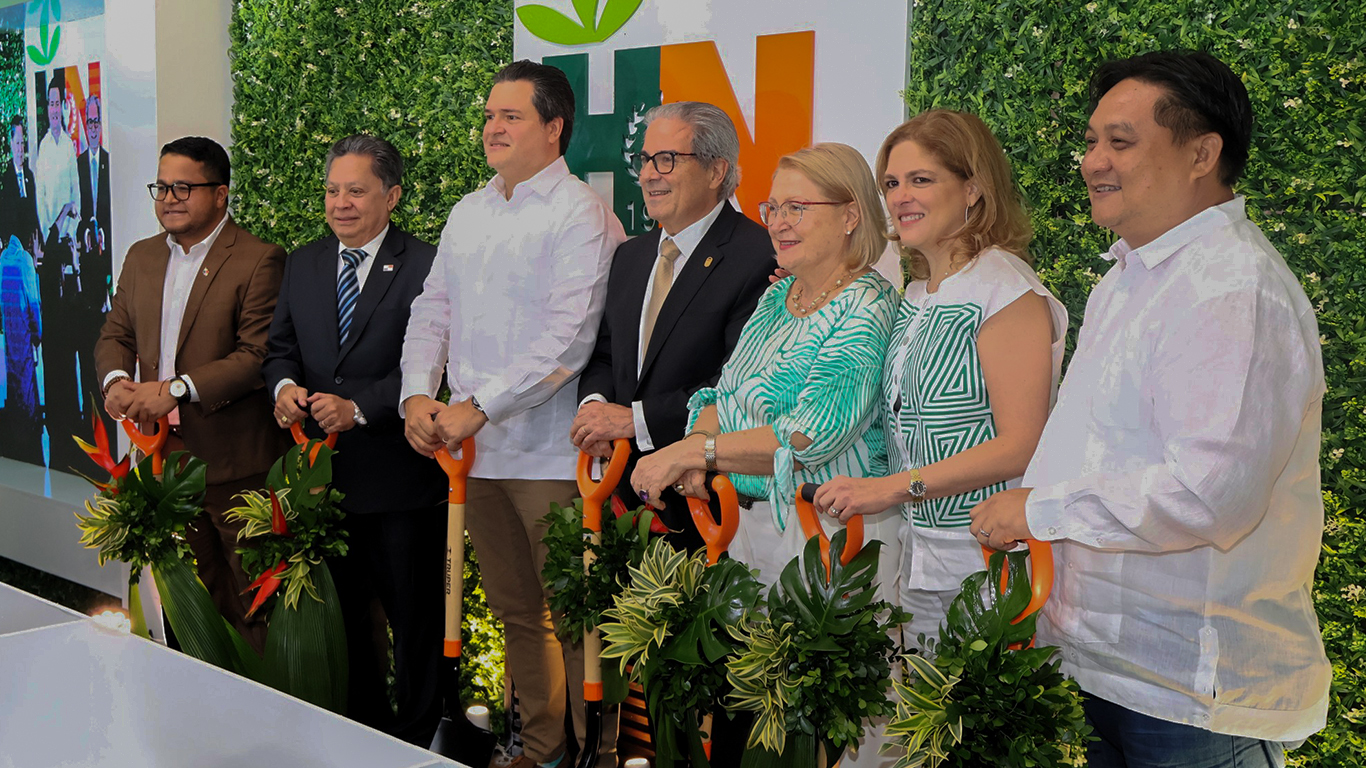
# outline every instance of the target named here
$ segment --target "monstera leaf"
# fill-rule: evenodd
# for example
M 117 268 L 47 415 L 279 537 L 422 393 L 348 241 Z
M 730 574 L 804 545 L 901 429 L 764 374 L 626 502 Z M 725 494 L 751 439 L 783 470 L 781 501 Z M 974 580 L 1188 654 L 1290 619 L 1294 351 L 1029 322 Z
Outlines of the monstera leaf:
M 643 0 L 608 0 L 599 19 L 599 0 L 574 0 L 573 5 L 578 22 L 547 6 L 537 5 L 524 5 L 517 9 L 516 14 L 531 34 L 545 41 L 561 45 L 586 45 L 604 41 L 620 29 L 638 9 Z
M 1032 614 L 1016 624 L 1011 623 L 1028 605 L 1031 597 L 1029 577 L 1025 566 L 1028 552 L 1022 549 L 1012 552 L 996 552 L 991 556 L 987 570 L 974 573 L 965 579 L 960 596 L 950 604 L 946 619 L 947 637 L 968 642 L 980 639 L 993 646 L 1004 640 L 1007 644 L 1021 642 L 1026 643 L 1034 636 L 1037 614 Z M 1009 563 L 1009 572 L 1004 591 L 1002 587 L 1002 571 Z

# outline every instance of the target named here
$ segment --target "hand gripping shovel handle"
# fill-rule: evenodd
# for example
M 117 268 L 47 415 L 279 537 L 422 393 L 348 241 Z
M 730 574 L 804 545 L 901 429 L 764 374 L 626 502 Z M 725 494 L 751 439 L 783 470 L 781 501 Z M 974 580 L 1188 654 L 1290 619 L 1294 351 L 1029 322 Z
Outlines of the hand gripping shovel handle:
M 726 476 L 718 474 L 714 476 L 711 484 L 719 499 L 722 514 L 720 524 L 716 523 L 705 500 L 693 497 L 686 498 L 693 521 L 706 545 L 708 554 L 708 565 L 716 565 L 721 554 L 725 552 L 738 529 L 739 515 L 738 496 L 733 486 Z
M 152 466 L 154 475 L 159 477 L 163 474 L 164 452 L 164 447 L 170 432 L 169 417 L 163 416 L 156 422 L 157 428 L 153 434 L 147 434 L 141 431 L 135 423 L 126 419 L 121 422 L 124 430 L 134 445 L 145 455 L 151 456 L 153 460 Z
M 819 535 L 822 561 L 829 577 L 830 571 L 830 561 L 829 557 L 830 541 L 815 512 L 813 501 L 819 485 L 807 483 L 799 487 L 796 502 L 796 507 L 804 535 L 809 542 L 810 537 Z M 864 521 L 862 515 L 856 515 L 850 519 L 846 525 L 847 534 L 844 548 L 840 555 L 840 562 L 847 565 L 857 554 L 862 549 L 864 536 Z
M 1053 561 L 1051 543 L 1044 541 L 1030 539 L 1023 541 L 1029 547 L 1031 566 L 1031 600 L 1022 612 L 1010 623 L 1017 624 L 1040 609 L 1046 602 L 1050 595 L 1054 577 Z M 1002 593 L 1007 588 L 1009 577 L 1008 560 L 1002 570 L 1001 585 Z M 997 551 L 983 545 L 982 550 L 984 559 L 989 566 L 991 556 Z M 1009 647 L 1016 651 L 1022 646 L 1015 644 Z M 1030 647 L 1034 644 L 1031 638 Z
M 589 530 L 588 539 L 594 545 L 599 544 L 602 525 L 602 505 L 608 499 L 619 483 L 629 457 L 630 441 L 622 438 L 615 440 L 611 458 L 603 470 L 601 479 L 595 482 L 592 478 L 593 457 L 581 452 L 578 460 L 576 478 L 579 491 L 583 499 L 583 527 Z M 590 768 L 596 764 L 601 744 L 603 687 L 601 672 L 601 641 L 597 626 L 584 633 L 584 659 L 585 743 L 576 764 L 576 768 Z M 587 573 L 594 559 L 592 548 L 586 548 L 583 556 L 584 568 Z
M 305 433 L 301 422 L 296 421 L 290 424 L 291 434 L 297 445 L 306 445 L 310 440 Z M 330 433 L 321 441 L 321 445 L 325 445 L 330 449 L 335 448 L 337 440 L 338 433 Z M 309 454 L 308 458 L 310 465 L 315 461 L 320 448 L 316 444 Z

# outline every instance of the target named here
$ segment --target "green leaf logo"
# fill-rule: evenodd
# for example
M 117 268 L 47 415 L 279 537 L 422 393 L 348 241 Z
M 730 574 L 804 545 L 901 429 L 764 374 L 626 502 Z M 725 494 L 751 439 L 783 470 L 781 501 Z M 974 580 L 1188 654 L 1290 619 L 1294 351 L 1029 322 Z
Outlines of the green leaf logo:
M 619 30 L 637 11 L 644 0 L 607 0 L 599 19 L 599 0 L 573 0 L 574 9 L 578 18 L 578 23 L 558 11 L 542 5 L 526 5 L 518 8 L 516 14 L 530 33 L 540 39 L 560 45 L 586 45 L 605 41 Z
M 51 0 L 42 4 L 39 28 L 39 42 L 41 47 L 27 45 L 27 51 L 31 60 L 35 65 L 44 66 L 50 63 L 56 56 L 60 40 L 60 26 L 54 22 L 60 19 L 60 0 Z

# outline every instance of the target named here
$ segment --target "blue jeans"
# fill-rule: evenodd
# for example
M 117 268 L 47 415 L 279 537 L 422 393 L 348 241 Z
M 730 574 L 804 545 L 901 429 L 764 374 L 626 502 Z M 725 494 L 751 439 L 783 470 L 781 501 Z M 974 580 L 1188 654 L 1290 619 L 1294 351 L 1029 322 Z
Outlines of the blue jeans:
M 1088 745 L 1087 758 L 1089 768 L 1283 768 L 1285 763 L 1282 743 L 1216 733 L 1189 725 L 1160 720 L 1086 694 L 1083 707 L 1097 739 Z

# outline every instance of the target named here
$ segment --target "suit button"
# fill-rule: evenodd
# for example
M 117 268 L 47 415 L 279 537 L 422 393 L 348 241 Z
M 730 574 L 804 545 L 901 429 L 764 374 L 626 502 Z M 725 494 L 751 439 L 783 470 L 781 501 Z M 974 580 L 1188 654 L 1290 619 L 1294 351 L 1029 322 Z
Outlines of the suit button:
M 343 382 L 343 377 L 338 376 L 334 378 L 334 383 L 338 385 L 342 384 Z

